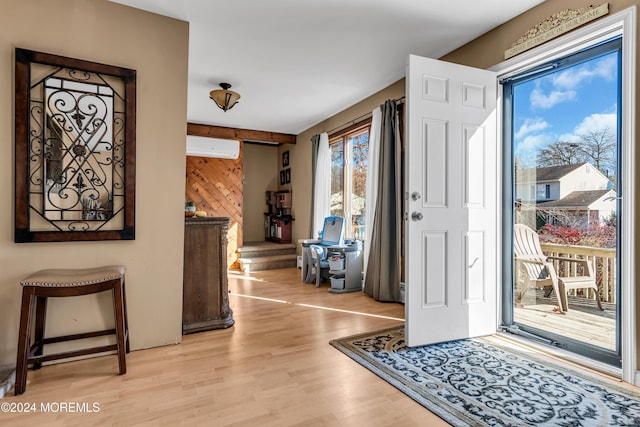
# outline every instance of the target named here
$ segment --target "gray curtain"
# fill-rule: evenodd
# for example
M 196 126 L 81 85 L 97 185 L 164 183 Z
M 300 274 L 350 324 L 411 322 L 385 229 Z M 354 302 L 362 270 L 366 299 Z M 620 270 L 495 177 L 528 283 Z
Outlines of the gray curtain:
M 316 238 L 315 233 L 313 221 L 314 204 L 315 184 L 316 179 L 317 159 L 320 142 L 320 135 L 316 134 L 311 137 L 312 147 L 311 182 L 311 191 L 310 214 L 311 222 L 309 226 L 309 235 L 311 239 Z
M 382 113 L 380 139 L 380 164 L 378 180 L 379 184 L 371 242 L 371 249 L 368 255 L 368 262 L 364 287 L 364 292 L 379 301 L 390 302 L 401 302 L 400 286 L 401 276 L 401 225 L 402 221 L 401 202 L 401 142 L 399 138 L 396 100 L 388 100 L 381 107 Z
M 316 238 L 313 221 L 315 187 L 318 153 L 320 142 L 320 135 L 317 134 L 312 136 L 311 140 L 312 144 L 311 181 L 311 187 L 310 216 L 311 222 L 309 226 L 309 238 L 312 239 Z M 304 283 L 316 283 L 316 276 L 311 267 L 311 255 L 308 248 L 303 248 L 303 257 L 307 260 L 307 264 L 303 263 L 302 269 L 303 267 L 302 275 Z

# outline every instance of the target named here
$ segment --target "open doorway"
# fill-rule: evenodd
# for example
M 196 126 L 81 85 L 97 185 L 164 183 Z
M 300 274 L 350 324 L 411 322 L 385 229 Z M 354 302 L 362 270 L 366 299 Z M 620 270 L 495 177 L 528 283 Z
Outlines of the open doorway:
M 511 318 L 504 319 L 505 323 L 541 338 L 551 344 L 621 367 L 620 326 L 620 302 L 619 247 L 623 238 L 618 225 L 623 200 L 618 196 L 624 192 L 618 179 L 621 119 L 621 38 L 617 36 L 510 78 L 502 82 L 505 107 L 505 129 L 511 141 L 511 169 L 505 177 L 511 180 L 512 207 L 510 227 L 512 233 L 514 253 L 512 282 L 504 285 L 511 288 Z
M 624 381 L 634 383 L 635 367 L 635 291 L 632 236 L 634 225 L 634 156 L 635 118 L 633 113 L 635 102 L 635 46 L 635 9 L 632 8 L 582 28 L 493 68 L 501 78 L 503 85 L 503 208 L 502 217 L 503 279 L 501 321 L 507 330 L 534 338 L 544 336 L 542 341 L 568 351 L 562 353 L 570 358 L 621 376 Z M 514 110 L 525 111 L 521 118 L 530 114 L 510 96 L 512 87 L 531 82 L 528 91 L 523 85 L 520 95 L 530 103 L 559 100 L 561 93 L 551 91 L 534 93 L 537 79 L 547 76 L 551 82 L 565 70 L 575 77 L 585 64 L 593 71 L 598 58 L 609 60 L 615 71 L 607 93 L 612 104 L 606 112 L 613 123 L 608 132 L 599 132 L 608 141 L 615 140 L 614 157 L 609 156 L 609 169 L 601 170 L 602 162 L 579 159 L 580 167 L 571 166 L 584 175 L 591 172 L 603 175 L 611 184 L 605 182 L 602 200 L 613 209 L 607 214 L 603 205 L 570 212 L 554 200 L 554 184 L 542 180 L 543 175 L 554 171 L 538 169 L 546 166 L 535 161 L 530 166 L 514 160 L 525 152 L 526 144 L 518 145 L 516 139 L 525 135 L 524 128 L 519 129 L 514 119 Z M 603 263 L 591 254 L 572 254 L 574 258 L 589 260 L 597 286 L 578 289 L 571 276 L 590 276 L 585 267 L 554 264 L 555 275 L 568 277 L 561 292 L 560 280 L 551 280 L 551 288 L 539 281 L 539 289 L 535 291 L 535 280 L 526 284 L 522 265 L 515 265 L 516 224 L 523 224 L 534 231 L 542 247 L 547 244 L 539 233 L 543 227 L 563 231 L 559 227 L 573 220 L 573 226 L 563 230 L 578 235 L 595 216 L 598 209 L 597 224 L 600 224 L 600 212 L 609 217 L 601 223 L 610 226 L 615 235 L 605 247 L 615 241 L 614 257 Z M 543 308 L 542 302 L 549 302 L 549 316 L 567 319 L 567 315 L 558 315 L 552 309 L 577 313 L 577 303 L 592 301 L 595 315 L 607 313 L 611 318 L 596 317 L 596 322 L 614 327 L 607 341 L 600 339 L 595 344 L 574 336 L 560 338 L 570 329 L 593 335 L 585 321 L 572 328 L 565 320 L 555 332 L 548 321 L 542 329 L 535 326 L 533 321 L 525 319 L 523 310 L 533 298 L 533 310 Z M 576 131 L 585 120 L 577 121 L 583 103 L 597 103 L 597 95 L 587 91 L 588 96 L 566 113 L 567 120 Z M 539 154 L 556 142 L 580 142 L 580 139 L 558 138 L 537 146 Z M 528 128 L 541 130 L 545 122 L 529 116 Z M 595 291 L 614 301 L 603 301 L 604 313 L 597 307 Z M 578 143 L 574 148 L 583 152 L 587 144 Z M 560 255 L 547 248 L 546 257 Z M 541 273 L 540 279 L 553 276 L 548 271 Z M 534 283 L 534 287 L 522 293 L 523 287 Z M 597 191 L 584 187 L 571 191 Z M 567 291 L 571 290 L 565 302 L 560 301 Z M 583 197 L 581 208 L 585 207 L 587 200 Z M 603 110 L 598 112 L 600 118 L 605 117 Z M 550 159 L 555 160 L 561 155 L 557 154 Z

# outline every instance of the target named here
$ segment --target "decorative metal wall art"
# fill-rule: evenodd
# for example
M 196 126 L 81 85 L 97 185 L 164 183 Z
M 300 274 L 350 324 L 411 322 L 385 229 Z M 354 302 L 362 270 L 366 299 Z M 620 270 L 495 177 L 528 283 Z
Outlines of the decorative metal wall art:
M 16 48 L 15 122 L 15 242 L 75 241 L 80 240 L 130 240 L 135 238 L 135 172 L 136 74 L 134 70 Z

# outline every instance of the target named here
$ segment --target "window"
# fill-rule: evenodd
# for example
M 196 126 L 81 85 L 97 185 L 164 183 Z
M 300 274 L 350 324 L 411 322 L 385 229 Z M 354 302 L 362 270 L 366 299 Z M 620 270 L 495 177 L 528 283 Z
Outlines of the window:
M 550 187 L 549 183 L 544 185 L 538 185 L 537 188 L 537 195 L 536 199 L 539 200 L 547 200 L 551 198 L 550 193 Z
M 341 132 L 335 135 L 331 135 L 330 141 L 331 169 L 331 190 L 330 211 L 331 215 L 341 216 L 345 217 L 345 238 L 363 239 L 365 235 L 366 177 L 369 140 L 370 119 Z

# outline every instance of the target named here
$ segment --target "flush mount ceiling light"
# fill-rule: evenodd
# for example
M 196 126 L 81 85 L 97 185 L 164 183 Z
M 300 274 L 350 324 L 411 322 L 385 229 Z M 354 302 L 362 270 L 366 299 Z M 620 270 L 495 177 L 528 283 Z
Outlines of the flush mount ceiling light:
M 218 83 L 222 89 L 218 89 L 210 91 L 210 97 L 216 104 L 220 108 L 225 112 L 235 106 L 240 98 L 240 95 L 236 92 L 229 90 L 231 88 L 231 84 L 227 83 Z

